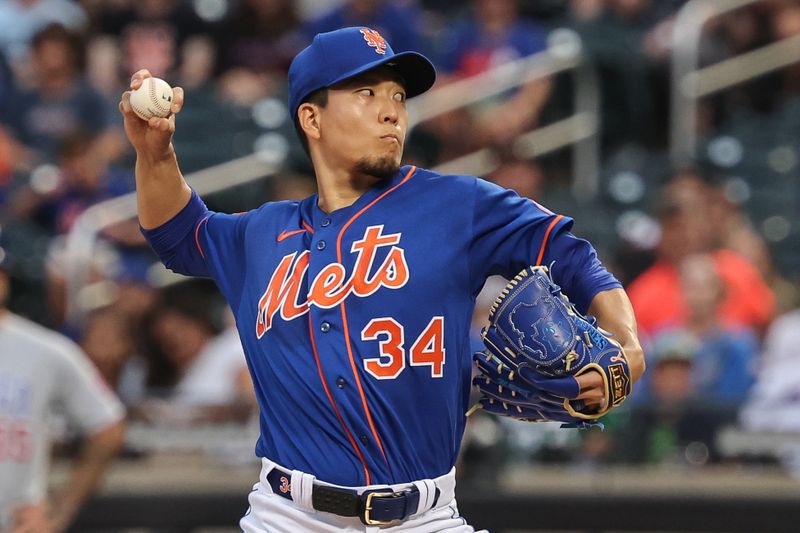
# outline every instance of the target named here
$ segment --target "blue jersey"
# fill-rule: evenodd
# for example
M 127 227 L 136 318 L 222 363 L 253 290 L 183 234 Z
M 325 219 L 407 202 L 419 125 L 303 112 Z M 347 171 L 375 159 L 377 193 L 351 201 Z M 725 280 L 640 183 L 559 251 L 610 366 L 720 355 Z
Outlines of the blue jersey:
M 255 452 L 288 468 L 311 473 L 323 481 L 349 486 L 399 483 L 436 477 L 449 471 L 456 461 L 464 429 L 471 377 L 470 323 L 476 297 L 489 274 L 511 277 L 530 264 L 554 264 L 554 277 L 584 312 L 597 292 L 621 286 L 600 264 L 591 245 L 568 232 L 573 220 L 556 214 L 513 192 L 472 176 L 444 175 L 413 167 L 403 167 L 393 179 L 377 184 L 351 205 L 328 214 L 319 209 L 316 195 L 301 201 L 268 203 L 246 214 L 232 215 L 209 212 L 195 193 L 186 208 L 163 226 L 143 233 L 168 267 L 183 274 L 213 277 L 233 310 L 258 397 L 261 431 Z

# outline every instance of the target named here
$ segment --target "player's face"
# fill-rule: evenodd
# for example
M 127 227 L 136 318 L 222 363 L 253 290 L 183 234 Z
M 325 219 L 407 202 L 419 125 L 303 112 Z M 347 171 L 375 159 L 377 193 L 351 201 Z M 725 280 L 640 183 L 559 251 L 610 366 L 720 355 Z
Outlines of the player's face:
M 356 78 L 348 80 L 329 89 L 327 105 L 321 111 L 320 140 L 327 154 L 340 166 L 352 171 L 385 179 L 396 174 L 400 166 L 408 123 L 405 91 L 401 79 L 389 68 L 379 68 Z

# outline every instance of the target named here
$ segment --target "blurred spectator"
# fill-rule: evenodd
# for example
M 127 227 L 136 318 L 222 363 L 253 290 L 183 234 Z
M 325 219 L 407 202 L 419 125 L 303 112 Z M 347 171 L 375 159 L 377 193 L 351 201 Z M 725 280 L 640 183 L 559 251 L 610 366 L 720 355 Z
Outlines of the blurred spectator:
M 121 153 L 123 146 L 119 131 L 113 128 L 107 105 L 103 97 L 88 85 L 82 74 L 83 50 L 79 38 L 60 25 L 50 25 L 36 34 L 33 40 L 32 62 L 35 77 L 33 89 L 22 92 L 14 102 L 7 119 L 7 124 L 15 138 L 35 151 L 42 161 L 54 161 L 59 143 L 66 137 L 78 133 L 94 137 L 97 151 L 110 160 Z
M 697 338 L 685 330 L 666 331 L 655 337 L 649 351 L 651 368 L 650 387 L 647 391 L 645 401 L 673 408 L 686 402 L 694 395 L 694 388 L 692 384 L 692 372 L 699 346 Z
M 685 325 L 659 330 L 654 336 L 652 351 L 662 356 L 664 352 L 680 351 L 690 363 L 688 370 L 689 382 L 679 387 L 685 397 L 705 404 L 736 408 L 743 402 L 753 382 L 759 347 L 757 338 L 752 331 L 741 327 L 733 328 L 720 323 L 718 310 L 725 297 L 725 289 L 717 270 L 717 264 L 711 254 L 697 254 L 685 258 L 679 266 L 680 286 L 687 309 Z M 656 383 L 658 372 L 652 372 L 652 378 L 646 377 L 639 389 L 643 391 L 636 401 L 649 401 L 660 385 Z M 678 386 L 680 380 L 672 380 L 672 385 Z
M 455 27 L 445 41 L 439 66 L 445 75 L 442 80 L 471 77 L 501 65 L 547 49 L 546 30 L 534 23 L 520 19 L 516 0 L 473 0 L 471 17 Z M 469 134 L 475 138 L 478 144 L 488 143 L 502 145 L 530 128 L 537 122 L 539 114 L 549 95 L 551 86 L 550 80 L 538 80 L 526 84 L 513 92 L 473 110 L 476 115 L 474 127 L 469 129 Z
M 147 68 L 154 77 L 169 79 L 173 75 L 178 55 L 178 36 L 176 30 L 166 21 L 130 23 L 123 31 L 122 38 L 123 63 L 127 72 L 135 72 L 140 69 Z
M 574 22 L 579 24 L 589 22 L 595 20 L 601 16 L 604 8 L 605 0 L 570 0 L 569 5 L 569 16 Z
M 253 105 L 260 100 L 278 92 L 283 88 L 278 84 L 279 80 L 272 76 L 262 73 L 258 73 L 242 68 L 232 68 L 220 75 L 218 82 L 220 97 L 225 101 L 246 109 Z
M 0 206 L 5 205 L 7 201 L 6 196 L 8 188 L 13 176 L 13 171 L 18 165 L 16 152 L 19 152 L 19 145 L 8 133 L 3 125 L 8 123 L 9 116 L 12 104 L 16 97 L 16 85 L 11 71 L 2 52 L 0 52 Z
M 712 226 L 715 230 L 715 247 L 731 250 L 747 260 L 758 269 L 766 283 L 770 288 L 776 301 L 776 314 L 782 314 L 797 307 L 800 302 L 800 297 L 797 286 L 789 281 L 777 270 L 774 260 L 764 239 L 754 228 L 751 221 L 744 212 L 729 199 L 720 187 L 714 187 L 709 190 L 710 198 L 708 209 L 708 219 L 716 221 Z
M 227 23 L 221 55 L 223 69 L 243 68 L 256 73 L 279 73 L 285 77 L 289 65 L 295 54 L 308 43 L 296 32 L 300 23 L 296 2 L 289 0 L 243 0 L 239 4 Z
M 658 246 L 656 262 L 631 283 L 628 290 L 640 327 L 650 333 L 666 327 L 687 325 L 688 308 L 681 293 L 678 266 L 690 254 L 710 252 L 717 266 L 718 272 L 725 285 L 725 298 L 719 309 L 719 319 L 726 325 L 747 327 L 762 332 L 774 315 L 774 297 L 756 268 L 744 258 L 728 250 L 714 248 L 717 227 L 708 219 L 709 188 L 694 171 L 681 171 L 675 175 L 662 193 L 659 220 L 661 227 L 661 240 Z
M 536 200 L 541 198 L 545 183 L 545 178 L 544 173 L 539 163 L 520 160 L 515 158 L 508 158 L 501 163 L 499 167 L 486 176 L 486 179 L 493 182 L 502 187 L 516 191 L 521 196 Z
M 236 379 L 243 370 L 245 363 L 236 331 L 229 329 L 218 335 L 214 335 L 212 330 L 195 316 L 173 308 L 161 310 L 154 325 L 157 340 L 163 352 L 177 368 L 179 379 L 170 397 L 170 401 L 183 405 L 220 405 L 237 401 Z
M 758 352 L 758 341 L 753 332 L 747 329 L 726 327 L 719 321 L 719 308 L 725 298 L 725 288 L 719 276 L 714 258 L 707 254 L 688 256 L 679 266 L 681 287 L 687 308 L 686 328 L 699 342 L 692 365 L 693 397 L 709 403 L 738 405 L 744 400 L 753 380 L 754 369 Z
M 91 313 L 85 323 L 80 343 L 89 358 L 94 364 L 107 383 L 115 390 L 124 405 L 133 405 L 143 400 L 145 393 L 146 363 L 143 358 L 136 353 L 136 346 L 126 315 L 113 307 L 106 307 Z
M 58 173 L 44 183 L 34 180 L 18 192 L 15 202 L 16 215 L 23 218 L 31 218 L 53 234 L 64 234 L 69 232 L 77 217 L 91 205 L 132 191 L 134 187 L 132 172 L 111 166 L 97 149 L 97 140 L 80 133 L 66 135 L 61 139 L 55 160 L 58 164 Z M 133 235 L 126 237 L 121 235 L 121 240 L 126 241 L 143 242 L 135 235 L 139 229 L 134 225 Z
M 107 467 L 123 445 L 123 408 L 81 350 L 67 339 L 3 308 L 9 289 L 9 278 L 4 265 L 0 264 L 0 398 L 0 496 L 0 530 L 15 532 L 61 532 L 66 530 L 97 485 Z M 58 408 L 85 436 L 65 490 L 54 498 L 47 495 L 47 479 L 50 450 L 49 419 Z
M 631 419 L 622 431 L 619 439 L 620 451 L 628 460 L 647 463 L 660 463 L 678 460 L 679 427 L 692 394 L 691 377 L 693 357 L 697 347 L 696 339 L 687 333 L 676 331 L 665 333 L 656 340 L 648 351 L 648 361 L 647 384 L 636 393 L 636 405 L 631 412 Z
M 541 51 L 547 48 L 547 33 L 545 29 L 532 22 L 520 19 L 516 0 L 472 0 L 472 10 L 469 18 L 457 25 L 446 41 L 440 66 L 445 73 L 461 78 L 469 77 L 482 73 L 491 68 Z
M 119 40 L 114 36 L 101 35 L 90 37 L 86 47 L 86 78 L 90 86 L 104 96 L 108 109 L 109 116 L 115 117 L 111 120 L 116 120 L 118 97 L 127 87 L 124 83 L 126 78 Z
M 751 51 L 769 44 L 774 40 L 770 19 L 770 7 L 765 3 L 760 2 L 730 12 L 719 18 L 716 36 L 724 45 L 724 55 L 722 59 Z M 747 109 L 762 113 L 768 113 L 774 110 L 779 101 L 781 73 L 772 72 L 764 74 L 737 86 L 732 87 L 705 104 L 714 106 L 713 125 L 718 125 L 734 108 Z
M 781 2 L 775 2 L 775 7 L 771 14 L 771 20 L 773 36 L 776 40 L 780 40 L 800 35 L 800 4 L 792 1 L 783 1 Z M 795 62 L 787 67 L 782 73 L 783 82 L 782 84 L 784 92 L 789 96 L 795 96 L 800 95 L 800 63 Z
M 175 76 L 181 52 L 187 40 L 200 36 L 213 43 L 215 26 L 199 17 L 195 9 L 196 3 L 173 0 L 142 0 L 134 2 L 116 2 L 93 6 L 98 31 L 96 39 L 105 47 L 98 53 L 110 56 L 121 54 L 121 61 L 112 69 L 116 77 L 121 75 L 126 89 L 129 74 L 146 67 L 154 76 L 172 81 Z M 90 64 L 90 75 L 104 75 Z M 114 50 L 110 37 L 114 42 L 118 36 L 118 43 L 113 42 L 119 50 Z M 224 8 L 220 13 L 220 18 L 225 13 Z M 118 92 L 115 96 L 115 104 L 118 98 Z
M 87 16 L 80 3 L 68 0 L 6 0 L 0 4 L 0 50 L 15 63 L 25 60 L 28 51 L 28 47 L 34 35 L 49 24 L 56 23 L 75 32 L 82 31 L 88 23 Z
M 7 212 L 13 210 L 8 206 L 10 205 L 9 198 L 12 194 L 14 182 L 14 171 L 22 169 L 19 167 L 29 167 L 30 161 L 28 151 L 10 135 L 0 122 L 0 219 L 4 219 Z
M 174 34 L 178 46 L 182 45 L 185 39 L 193 35 L 211 33 L 215 28 L 214 24 L 201 18 L 195 9 L 196 3 L 179 0 L 114 0 L 94 7 L 94 15 L 97 33 L 101 34 L 123 36 L 131 26 L 142 28 L 166 29 Z M 222 10 L 221 15 L 225 16 Z
M 118 259 L 110 275 L 116 285 L 117 291 L 117 296 L 113 304 L 116 311 L 122 313 L 126 322 L 130 325 L 130 331 L 140 332 L 146 329 L 146 325 L 160 303 L 161 297 L 159 290 L 153 285 L 154 282 L 150 273 L 153 267 L 160 268 L 155 262 L 155 257 L 149 249 L 134 249 L 125 251 L 119 254 Z
M 634 397 L 637 401 L 610 416 L 608 421 L 612 429 L 615 445 L 614 456 L 626 462 L 701 466 L 707 462 L 717 460 L 716 433 L 724 425 L 733 422 L 738 405 L 730 403 L 708 402 L 698 390 L 695 381 L 695 374 L 702 347 L 695 336 L 684 330 L 664 331 L 654 339 L 648 350 L 648 370 L 645 383 L 640 383 L 640 388 Z
M 392 49 L 396 52 L 412 50 L 420 51 L 424 50 L 421 41 L 420 31 L 422 27 L 421 14 L 413 2 L 399 2 L 388 0 L 345 0 L 343 4 L 317 19 L 311 21 L 302 28 L 308 44 L 316 34 L 335 30 L 343 27 L 356 26 L 365 26 L 377 30 L 388 41 L 392 44 Z
M 758 368 L 756 383 L 745 407 L 742 412 L 742 421 L 745 427 L 752 431 L 787 432 L 800 432 L 800 358 L 797 353 L 800 342 L 800 309 L 775 319 L 766 336 Z M 794 452 L 796 464 L 795 468 L 800 467 L 800 449 Z
M 244 0 L 239 5 L 228 22 L 221 47 L 221 74 L 219 84 L 223 98 L 239 105 L 251 105 L 265 96 L 280 94 L 283 90 L 288 67 L 295 54 L 308 43 L 298 30 L 300 22 L 297 3 L 287 0 Z
M 212 83 L 217 61 L 217 52 L 216 47 L 209 37 L 200 35 L 187 38 L 181 50 L 181 60 L 178 75 L 179 84 L 186 91 L 204 90 L 210 87 Z
M 30 219 L 53 235 L 61 236 L 51 242 L 48 253 L 48 296 L 53 324 L 63 323 L 66 305 L 66 278 L 65 237 L 79 216 L 88 208 L 97 203 L 131 191 L 134 187 L 132 173 L 109 165 L 107 159 L 98 152 L 98 145 L 96 141 L 79 133 L 67 135 L 60 144 L 57 170 L 46 178 L 40 176 L 18 190 L 14 199 L 14 209 L 17 217 Z M 106 228 L 101 235 L 105 240 L 127 248 L 143 247 L 144 241 L 134 220 L 128 220 Z M 99 253 L 92 257 L 93 277 L 105 278 L 106 256 Z
M 639 385 L 631 405 L 630 420 L 624 421 L 618 441 L 624 457 L 644 462 L 684 461 L 685 446 L 694 441 L 701 442 L 709 459 L 715 457 L 715 432 L 720 425 L 732 420 L 744 402 L 752 384 L 758 355 L 758 342 L 754 333 L 746 329 L 728 327 L 720 323 L 718 309 L 725 298 L 725 288 L 717 270 L 717 263 L 711 254 L 688 255 L 679 265 L 680 286 L 687 308 L 685 325 L 661 330 L 655 334 L 648 350 L 648 373 Z
M 191 422 L 202 420 L 216 420 L 241 417 L 249 412 L 250 380 L 237 331 L 232 327 L 227 327 L 220 334 L 212 319 L 208 296 L 189 291 L 191 285 L 185 287 L 176 287 L 166 293 L 164 306 L 159 309 L 151 324 L 154 342 L 159 352 L 169 363 L 175 371 L 175 379 L 161 400 L 154 398 L 143 403 L 140 412 L 148 419 L 156 421 L 160 419 L 173 419 Z
M 5 55 L 0 50 L 0 123 L 6 123 L 11 109 L 11 104 L 15 101 L 17 91 L 16 82 L 10 67 L 7 62 Z
M 776 319 L 768 331 L 759 363 L 756 382 L 740 416 L 741 424 L 745 430 L 756 433 L 763 432 L 771 434 L 797 434 L 800 430 L 800 358 L 797 353 L 800 342 L 800 310 L 795 310 Z M 796 477 L 800 474 L 800 447 L 795 438 L 785 439 L 778 438 L 770 441 L 773 447 L 771 451 Z
M 603 133 L 604 146 L 613 149 L 626 141 L 634 141 L 652 144 L 665 141 L 663 133 L 668 130 L 668 118 L 665 112 L 657 116 L 658 109 L 666 111 L 668 99 L 666 78 L 667 64 L 659 65 L 646 54 L 645 41 L 658 20 L 657 8 L 663 3 L 649 0 L 608 0 L 604 2 L 584 2 L 580 0 L 573 0 L 571 4 L 573 20 L 568 22 L 580 35 L 587 53 L 591 58 L 599 76 L 602 97 Z

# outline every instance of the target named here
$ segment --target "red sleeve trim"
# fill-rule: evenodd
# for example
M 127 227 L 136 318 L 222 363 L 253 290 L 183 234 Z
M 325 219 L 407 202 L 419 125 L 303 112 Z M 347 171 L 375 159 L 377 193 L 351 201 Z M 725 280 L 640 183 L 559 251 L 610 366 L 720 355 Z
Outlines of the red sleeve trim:
M 195 239 L 197 247 L 204 260 L 205 256 L 204 251 L 199 241 L 199 230 L 201 225 L 206 222 L 209 217 L 210 216 L 206 216 L 199 222 L 198 223 L 195 230 Z
M 550 224 L 547 229 L 543 238 L 542 244 L 541 244 L 537 259 L 535 265 L 541 265 L 545 252 L 549 239 L 550 234 L 559 221 L 563 219 L 563 215 L 558 215 Z

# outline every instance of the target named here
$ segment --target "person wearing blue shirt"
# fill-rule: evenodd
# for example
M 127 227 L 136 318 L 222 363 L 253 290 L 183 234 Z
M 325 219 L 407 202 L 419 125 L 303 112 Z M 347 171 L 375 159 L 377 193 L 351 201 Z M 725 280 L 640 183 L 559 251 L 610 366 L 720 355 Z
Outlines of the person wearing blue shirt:
M 412 3 L 402 3 L 385 0 L 347 0 L 342 5 L 335 8 L 315 19 L 310 21 L 304 26 L 303 31 L 308 40 L 312 40 L 315 35 L 348 26 L 366 26 L 378 30 L 385 39 L 392 43 L 392 48 L 399 52 L 415 50 L 420 50 L 422 46 L 421 26 L 422 22 L 420 10 Z

